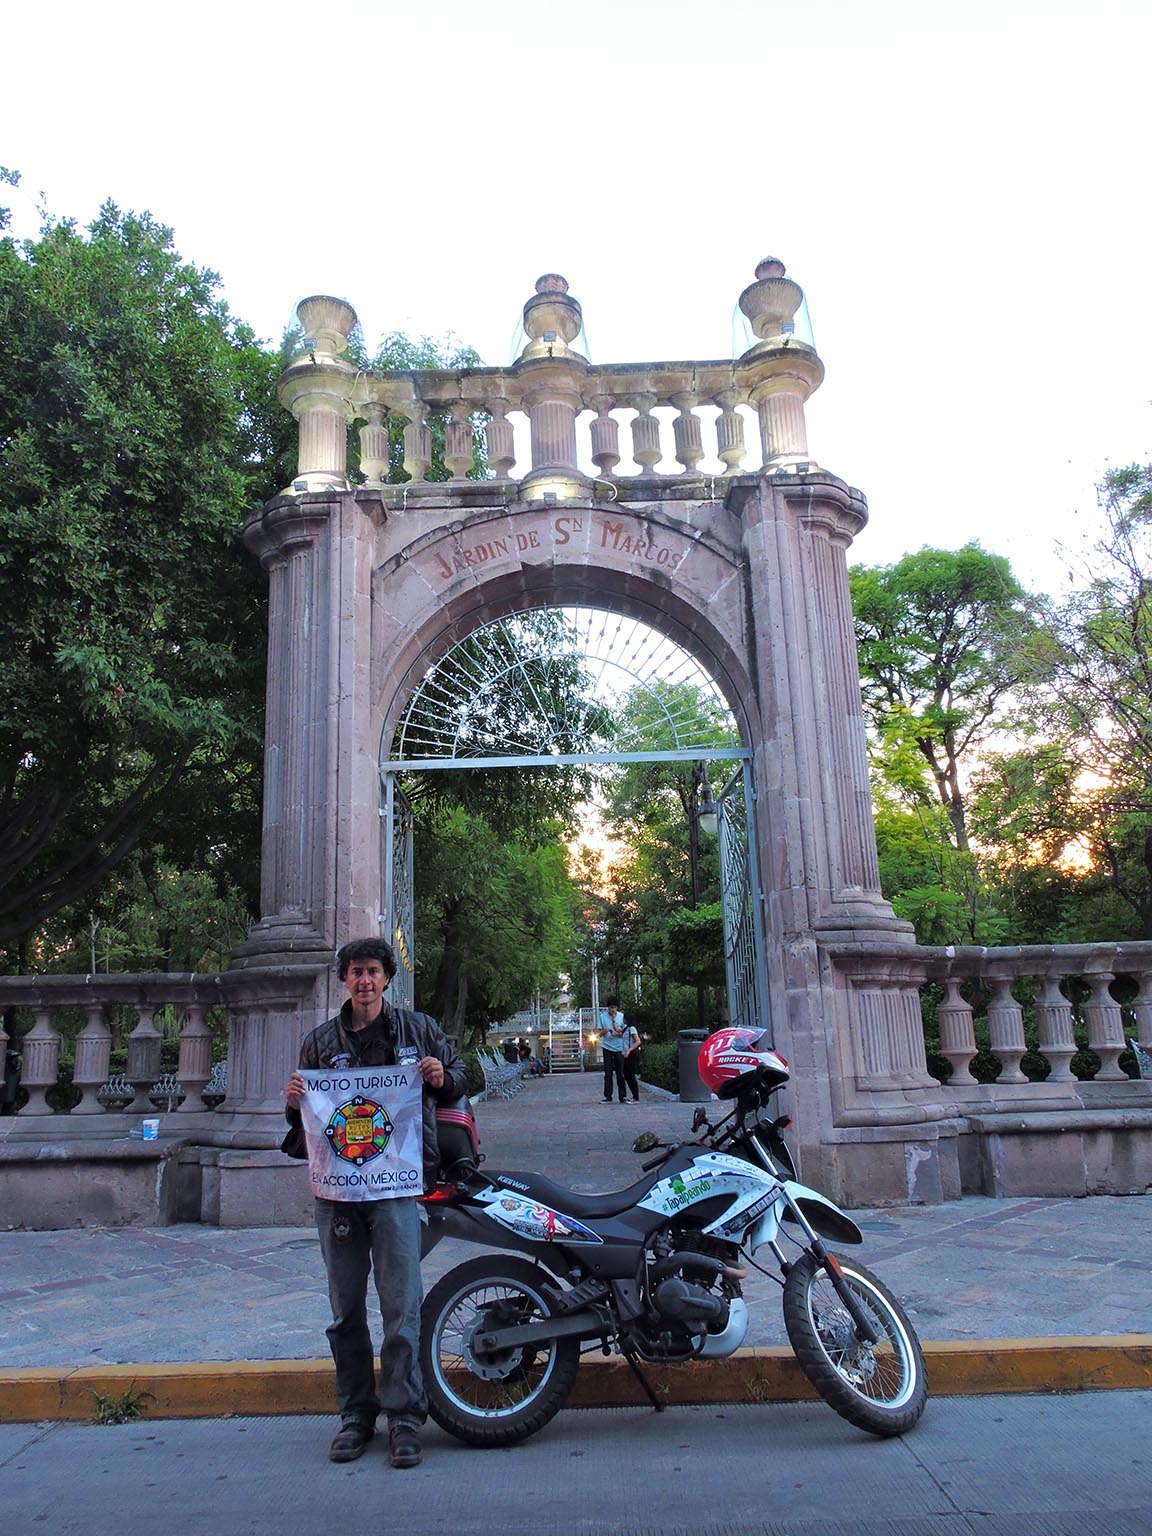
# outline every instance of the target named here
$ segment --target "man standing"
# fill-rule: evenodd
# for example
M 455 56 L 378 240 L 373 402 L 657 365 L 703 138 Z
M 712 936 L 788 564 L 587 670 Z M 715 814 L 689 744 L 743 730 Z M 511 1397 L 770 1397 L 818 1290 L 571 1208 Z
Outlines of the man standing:
M 601 1041 L 604 1068 L 603 1103 L 611 1103 L 613 1083 L 615 1082 L 620 1103 L 626 1102 L 624 1055 L 629 1043 L 629 1032 L 616 997 L 609 997 L 600 1015 Z
M 419 1360 L 421 1284 L 419 1211 L 414 1196 L 355 1202 L 316 1200 L 316 1219 L 327 1276 L 333 1321 L 327 1332 L 335 1364 L 341 1427 L 330 1446 L 330 1460 L 347 1463 L 359 1457 L 374 1434 L 378 1413 L 388 1415 L 390 1465 L 400 1468 L 417 1466 L 423 1459 L 419 1433 L 428 1413 Z M 459 1098 L 466 1090 L 466 1068 L 432 1017 L 383 1002 L 383 994 L 396 972 L 393 949 L 383 940 L 368 939 L 347 943 L 337 955 L 338 974 L 349 994 L 338 1015 L 311 1031 L 300 1047 L 300 1069 L 340 1069 L 417 1064 L 423 1082 L 422 1137 L 425 1187 L 435 1182 L 438 1160 L 435 1106 Z M 302 1136 L 300 1105 L 307 1087 L 298 1070 L 286 1085 L 287 1117 L 292 1127 L 284 1147 L 295 1151 Z M 379 1391 L 376 1386 L 372 1340 L 367 1318 L 367 1286 L 372 1273 L 383 1319 Z

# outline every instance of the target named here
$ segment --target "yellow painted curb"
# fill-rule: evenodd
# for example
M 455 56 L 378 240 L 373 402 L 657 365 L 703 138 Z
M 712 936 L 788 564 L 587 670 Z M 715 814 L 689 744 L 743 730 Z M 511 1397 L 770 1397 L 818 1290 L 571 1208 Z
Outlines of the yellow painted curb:
M 0 1370 L 0 1422 L 93 1421 L 101 1400 L 137 1397 L 144 1416 L 152 1419 L 334 1413 L 334 1369 L 328 1360 L 216 1362 Z M 1149 1388 L 1152 1384 L 1152 1334 L 1100 1337 L 1063 1337 L 924 1343 L 930 1393 L 938 1396 Z M 816 1396 L 789 1348 L 744 1348 L 725 1360 L 646 1368 L 660 1400 L 670 1404 L 791 1402 Z M 623 1359 L 588 1356 L 583 1360 L 568 1404 L 575 1408 L 643 1405 L 648 1401 Z

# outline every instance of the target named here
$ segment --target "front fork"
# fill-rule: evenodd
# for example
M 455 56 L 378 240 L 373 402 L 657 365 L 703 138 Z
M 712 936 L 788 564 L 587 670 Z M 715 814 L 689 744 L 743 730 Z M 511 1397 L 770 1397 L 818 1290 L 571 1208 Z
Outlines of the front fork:
M 882 1336 L 856 1294 L 844 1277 L 838 1260 L 828 1249 L 825 1243 L 814 1231 L 798 1207 L 789 1200 L 789 1208 L 794 1218 L 804 1233 L 810 1249 L 815 1255 L 853 1321 L 857 1336 L 871 1345 L 877 1344 Z M 777 1247 L 777 1255 L 786 1271 L 788 1265 Z

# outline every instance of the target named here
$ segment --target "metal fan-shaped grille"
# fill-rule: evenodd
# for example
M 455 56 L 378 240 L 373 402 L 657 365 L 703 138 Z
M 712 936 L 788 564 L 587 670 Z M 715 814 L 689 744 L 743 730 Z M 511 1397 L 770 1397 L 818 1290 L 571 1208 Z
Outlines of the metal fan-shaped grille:
M 683 649 L 640 621 L 602 610 L 581 607 L 524 610 L 484 626 L 459 643 L 429 669 L 412 696 L 392 742 L 396 762 L 539 760 L 707 750 L 726 755 L 741 755 L 738 727 L 716 684 L 700 664 Z

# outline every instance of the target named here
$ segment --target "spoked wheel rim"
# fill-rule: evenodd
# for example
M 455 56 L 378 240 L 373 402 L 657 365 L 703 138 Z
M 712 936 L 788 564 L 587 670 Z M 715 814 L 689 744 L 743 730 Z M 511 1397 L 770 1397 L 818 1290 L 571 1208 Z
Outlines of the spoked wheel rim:
M 881 1336 L 875 1346 L 859 1340 L 851 1317 L 826 1273 L 816 1272 L 806 1292 L 806 1308 L 813 1329 L 828 1360 L 845 1384 L 866 1401 L 895 1411 L 907 1406 L 919 1388 L 916 1350 L 902 1321 L 864 1278 L 842 1263 L 845 1278 Z
M 543 1296 L 526 1282 L 496 1279 L 462 1285 L 438 1312 L 431 1342 L 430 1365 L 440 1391 L 451 1404 L 466 1414 L 497 1420 L 524 1412 L 548 1390 L 557 1362 L 556 1340 L 492 1353 L 481 1352 L 477 1340 L 490 1327 L 527 1323 L 548 1315 L 549 1308 Z

